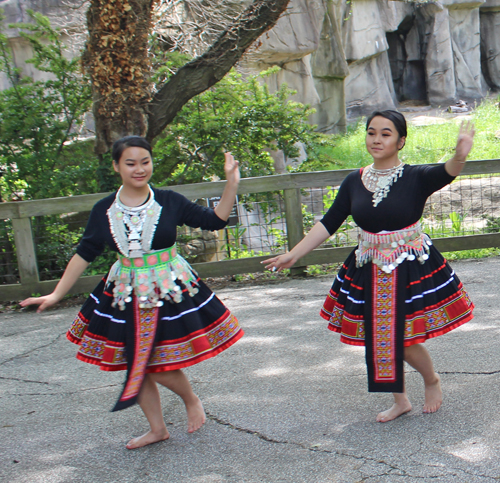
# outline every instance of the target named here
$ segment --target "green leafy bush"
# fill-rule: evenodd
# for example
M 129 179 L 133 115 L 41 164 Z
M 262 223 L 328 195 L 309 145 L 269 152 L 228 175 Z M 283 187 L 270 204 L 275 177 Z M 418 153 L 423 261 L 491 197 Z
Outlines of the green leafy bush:
M 80 158 L 89 148 L 84 144 L 74 144 L 84 120 L 84 116 L 91 108 L 92 101 L 89 82 L 80 73 L 78 58 L 68 59 L 65 55 L 65 47 L 62 42 L 60 32 L 52 28 L 47 18 L 40 14 L 28 11 L 34 23 L 18 24 L 10 26 L 22 29 L 20 33 L 30 44 L 33 50 L 33 58 L 26 62 L 33 64 L 39 71 L 47 73 L 48 80 L 35 81 L 14 65 L 7 38 L 0 30 L 0 70 L 12 86 L 0 92 L 0 168 L 1 172 L 0 191 L 1 200 L 48 198 L 92 191 L 95 187 L 94 165 L 91 157 L 82 164 Z M 0 14 L 0 28 L 5 17 Z
M 189 101 L 154 146 L 155 164 L 154 180 L 159 184 L 181 184 L 205 181 L 224 177 L 224 160 L 223 151 L 230 151 L 239 161 L 243 178 L 274 174 L 273 161 L 268 151 L 282 149 L 286 158 L 295 158 L 298 154 L 297 142 L 301 142 L 309 145 L 315 136 L 313 128 L 308 122 L 309 115 L 313 112 L 310 107 L 288 100 L 294 92 L 283 84 L 277 92 L 272 93 L 263 82 L 264 77 L 276 71 L 276 68 L 244 79 L 241 75 L 233 71 L 213 87 Z

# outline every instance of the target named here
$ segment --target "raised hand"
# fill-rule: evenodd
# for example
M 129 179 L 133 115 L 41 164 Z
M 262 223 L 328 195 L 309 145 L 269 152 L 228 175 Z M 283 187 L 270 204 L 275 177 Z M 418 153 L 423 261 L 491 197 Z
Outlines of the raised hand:
M 474 124 L 470 121 L 462 121 L 459 132 L 455 149 L 455 157 L 459 162 L 464 162 L 473 146 L 473 140 L 475 133 Z
M 462 121 L 457 139 L 454 156 L 446 162 L 445 167 L 448 174 L 454 177 L 458 176 L 461 172 L 465 165 L 467 156 L 472 148 L 475 131 L 473 122 L 468 121 Z
M 220 201 L 214 209 L 215 213 L 223 220 L 228 220 L 235 201 L 240 179 L 239 163 L 234 158 L 230 152 L 224 152 L 225 160 L 225 166 L 224 166 L 227 182 Z
M 230 183 L 234 184 L 238 184 L 240 180 L 239 162 L 238 162 L 229 151 L 224 153 L 225 158 L 225 162 L 224 171 L 225 169 L 226 180 Z

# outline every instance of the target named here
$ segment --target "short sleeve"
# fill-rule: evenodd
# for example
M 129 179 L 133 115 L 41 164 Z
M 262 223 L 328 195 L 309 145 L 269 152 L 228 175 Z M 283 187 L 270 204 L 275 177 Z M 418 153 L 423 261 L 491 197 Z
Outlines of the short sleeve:
M 419 166 L 419 173 L 421 185 L 425 196 L 427 197 L 449 184 L 456 178 L 448 174 L 445 168 L 445 163 L 432 166 Z
M 324 216 L 320 221 L 326 228 L 330 235 L 333 235 L 351 213 L 350 184 L 353 176 L 359 174 L 355 172 L 347 176 L 342 183 L 335 199 L 332 205 Z
M 204 230 L 218 230 L 224 228 L 228 222 L 219 218 L 212 208 L 205 207 L 192 202 L 182 195 L 175 192 L 171 192 L 176 206 L 177 216 L 177 225 L 179 226 L 186 225 L 193 228 L 200 228 Z
M 102 227 L 102 220 L 100 211 L 95 204 L 92 210 L 83 236 L 79 244 L 76 249 L 76 253 L 86 261 L 90 263 L 98 256 L 102 253 L 105 247 L 105 241 L 103 235 L 104 231 Z

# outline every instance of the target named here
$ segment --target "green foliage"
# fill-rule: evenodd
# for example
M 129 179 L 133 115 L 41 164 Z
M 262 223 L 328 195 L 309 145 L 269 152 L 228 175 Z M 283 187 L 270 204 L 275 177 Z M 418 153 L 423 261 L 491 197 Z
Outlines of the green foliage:
M 325 214 L 332 205 L 338 193 L 338 189 L 333 189 L 335 188 L 328 187 L 326 192 L 327 193 L 323 195 L 323 204 L 324 208 L 322 212 L 323 216 Z
M 81 167 L 78 156 L 89 150 L 86 145 L 67 147 L 77 136 L 78 130 L 83 124 L 84 114 L 90 110 L 92 104 L 90 86 L 87 80 L 79 74 L 79 58 L 68 59 L 59 32 L 51 27 L 47 18 L 40 14 L 28 11 L 34 23 L 10 25 L 22 29 L 21 34 L 30 44 L 33 50 L 33 58 L 27 61 L 37 69 L 47 74 L 47 81 L 35 81 L 14 66 L 6 36 L 0 31 L 0 70 L 7 78 L 12 87 L 0 92 L 0 194 L 2 200 L 44 198 L 68 195 L 78 192 L 92 191 L 93 172 L 95 167 L 90 160 Z M 0 12 L 0 29 L 5 17 Z
M 18 283 L 17 272 L 17 259 L 14 247 L 14 239 L 12 225 L 10 220 L 0 220 L 0 283 Z
M 152 76 L 151 80 L 154 85 L 154 90 L 158 91 L 181 66 L 188 62 L 192 58 L 188 55 L 171 49 L 171 45 L 168 39 L 163 36 L 160 32 L 154 31 L 149 35 L 149 50 L 152 66 Z
M 336 273 L 340 268 L 342 264 L 336 263 L 331 264 L 324 264 L 310 265 L 306 268 L 306 272 L 308 276 L 323 276 L 327 275 L 330 276 Z
M 273 162 L 268 150 L 282 149 L 288 159 L 297 156 L 296 142 L 306 143 L 308 158 L 296 171 L 309 171 L 359 167 L 372 163 L 366 150 L 364 120 L 349 128 L 347 134 L 334 136 L 315 133 L 307 121 L 312 111 L 309 107 L 289 100 L 293 92 L 284 85 L 274 94 L 263 83 L 264 77 L 277 71 L 274 69 L 246 79 L 233 71 L 212 88 L 193 99 L 185 106 L 155 145 L 155 182 L 160 185 L 196 182 L 224 177 L 223 150 L 230 150 L 239 159 L 244 177 L 274 174 Z M 100 165 L 92 153 L 92 142 L 76 142 L 85 112 L 90 111 L 92 102 L 89 81 L 80 73 L 79 58 L 67 59 L 60 34 L 42 15 L 31 12 L 33 23 L 16 25 L 33 50 L 32 66 L 46 74 L 46 81 L 35 81 L 15 67 L 6 37 L 1 30 L 4 17 L 0 14 L 0 69 L 12 86 L 0 93 L 0 200 L 33 199 L 95 192 L 102 186 L 114 187 L 115 181 L 106 165 Z M 51 278 L 62 270 L 82 232 L 82 228 L 70 229 L 62 217 L 52 216 L 36 229 L 35 236 L 42 279 Z M 421 164 L 444 160 L 452 156 L 460 122 L 451 122 L 425 126 L 410 126 L 407 144 L 401 155 L 405 162 Z M 499 142 L 500 109 L 492 101 L 484 101 L 472 114 L 477 133 L 470 159 L 498 158 Z M 184 54 L 170 51 L 159 34 L 154 33 L 150 40 L 154 71 L 152 80 L 159 89 L 180 66 L 190 59 Z M 266 225 L 270 241 L 269 252 L 282 251 L 286 246 L 286 236 L 278 223 L 281 218 L 275 193 L 264 195 L 246 195 L 241 198 L 245 203 L 268 197 L 261 207 L 267 215 Z M 12 283 L 16 275 L 16 255 L 10 227 L 4 221 L 0 225 L 0 266 L 6 267 L 0 275 Z M 242 242 L 246 229 L 239 226 L 228 230 L 230 242 L 225 248 L 233 259 L 256 255 Z M 442 220 L 442 236 L 455 235 L 464 230 L 463 217 L 453 212 L 447 220 Z M 353 220 L 350 216 L 346 223 L 328 243 L 336 247 L 352 243 Z M 106 272 L 114 255 L 101 257 L 89 267 L 88 274 Z M 500 231 L 500 220 L 492 218 L 486 220 L 488 232 Z M 305 230 L 313 226 L 314 218 L 302 205 Z M 324 196 L 325 207 L 330 207 L 337 193 L 331 188 Z M 323 268 L 310 268 L 311 272 L 320 272 Z
M 226 252 L 228 257 L 233 259 L 246 258 L 250 257 L 255 256 L 254 250 L 249 251 L 247 245 L 243 243 L 243 236 L 247 230 L 246 228 L 242 228 L 240 224 L 236 224 L 236 226 L 229 228 L 225 230 L 227 238 L 226 243 L 222 246 L 222 250 Z
M 261 82 L 264 77 L 275 72 L 276 68 L 244 80 L 240 74 L 233 71 L 213 87 L 188 102 L 154 147 L 156 170 L 154 177 L 160 184 L 178 184 L 198 182 L 224 177 L 224 160 L 223 151 L 230 151 L 239 161 L 243 178 L 273 174 L 273 161 L 268 151 L 282 149 L 287 159 L 298 156 L 297 142 L 310 144 L 315 136 L 312 126 L 308 124 L 308 117 L 313 111 L 307 106 L 288 100 L 293 93 L 285 84 L 277 92 L 271 93 L 268 87 Z
M 79 74 L 79 58 L 68 59 L 59 32 L 51 27 L 47 18 L 38 13 L 28 11 L 34 23 L 11 25 L 21 30 L 21 34 L 29 43 L 33 52 L 33 58 L 26 61 L 45 74 L 45 81 L 35 81 L 15 66 L 7 38 L 1 30 L 5 19 L 0 10 L 0 71 L 12 86 L 0 92 L 0 201 L 56 197 L 96 191 L 95 174 L 95 157 L 91 154 L 93 142 L 75 142 L 85 114 L 91 107 L 91 94 L 89 82 Z M 73 254 L 73 248 L 80 236 L 81 229 L 73 230 L 57 215 L 33 220 L 35 242 L 41 279 L 53 279 L 55 274 L 61 274 L 67 261 Z M 11 232 L 2 220 L 0 230 L 7 228 L 10 236 L 3 238 L 0 247 L 0 261 L 2 281 L 15 284 L 17 277 L 16 254 Z
M 275 253 L 285 251 L 287 246 L 287 238 L 286 234 L 283 229 L 274 227 L 265 227 L 267 238 L 269 240 L 274 240 L 274 243 L 269 245 L 270 253 Z
M 307 210 L 307 205 L 303 204 L 302 205 L 302 212 L 303 226 L 305 231 L 309 231 L 314 226 L 315 222 L 315 215 Z
M 357 124 L 349 126 L 345 134 L 325 135 L 317 135 L 311 144 L 308 154 L 308 159 L 299 166 L 296 171 L 301 172 L 317 171 L 339 169 L 362 167 L 372 163 L 372 159 L 365 147 L 365 130 L 364 121 L 360 120 Z
M 500 217 L 494 217 L 490 215 L 483 215 L 483 218 L 486 219 L 486 223 L 485 232 L 488 233 L 496 233 L 500 232 Z
M 450 261 L 459 260 L 484 258 L 496 256 L 500 256 L 500 249 L 495 247 L 491 247 L 493 248 L 475 249 L 458 251 L 448 252 L 444 252 L 442 253 L 445 258 Z
M 91 109 L 92 101 L 89 80 L 80 74 L 79 59 L 66 57 L 60 33 L 51 27 L 48 19 L 39 14 L 30 12 L 33 23 L 16 25 L 33 48 L 33 57 L 29 62 L 38 70 L 45 73 L 47 81 L 35 81 L 15 67 L 6 36 L 0 32 L 0 72 L 4 73 L 12 87 L 0 92 L 0 194 L 2 200 L 46 198 L 95 192 L 104 186 L 113 189 L 115 182 L 106 166 L 100 164 L 92 152 L 92 142 L 77 142 L 77 134 L 83 123 L 83 115 Z M 284 85 L 274 94 L 263 84 L 262 78 L 278 69 L 245 79 L 233 72 L 211 89 L 189 102 L 155 146 L 155 175 L 153 180 L 177 184 L 224 177 L 223 150 L 230 150 L 240 160 L 243 176 L 257 176 L 273 173 L 273 161 L 267 150 L 280 148 L 288 158 L 297 156 L 296 142 L 309 143 L 314 137 L 313 128 L 306 122 L 313 111 L 308 107 L 288 100 L 293 92 Z M 53 216 L 34 220 L 36 245 L 41 279 L 48 279 L 60 274 L 82 232 L 82 227 L 71 228 L 63 217 Z M 149 42 L 155 60 L 153 81 L 158 89 L 180 66 L 190 59 L 185 55 L 163 49 L 161 37 L 154 33 Z M 254 255 L 242 242 L 244 228 L 236 227 L 230 232 L 232 257 L 240 258 Z M 4 275 L 15 277 L 15 250 L 10 239 L 6 239 L 0 255 L 13 273 Z M 107 257 L 100 257 L 85 274 L 105 271 L 110 266 Z M 286 238 L 280 229 L 273 234 L 279 248 L 285 244 Z M 248 203 L 256 197 L 246 196 Z
M 452 212 L 448 215 L 452 223 L 452 230 L 457 234 L 462 230 L 462 226 L 463 220 L 465 217 L 465 215 L 460 215 L 460 214 L 456 212 Z
M 341 169 L 344 167 L 342 162 L 332 157 L 332 152 L 334 152 L 340 138 L 338 135 L 331 135 L 319 133 L 315 133 L 314 137 L 309 145 L 309 149 L 307 155 L 307 159 L 300 165 L 291 171 L 300 172 L 307 172 L 320 171 L 330 169 Z M 348 136 L 350 131 L 349 130 L 347 134 Z

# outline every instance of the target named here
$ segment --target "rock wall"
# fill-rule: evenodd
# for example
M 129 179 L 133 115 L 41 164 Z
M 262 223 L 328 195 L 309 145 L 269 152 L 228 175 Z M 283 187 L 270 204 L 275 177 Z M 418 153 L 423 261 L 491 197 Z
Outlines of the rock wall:
M 425 2 L 413 2 L 378 0 L 327 1 L 315 0 L 292 0 L 289 14 L 281 19 L 272 31 L 267 35 L 257 53 L 260 62 L 255 62 L 254 68 L 272 64 L 279 64 L 283 69 L 272 82 L 277 83 L 285 81 L 297 91 L 297 99 L 312 105 L 318 110 L 311 120 L 324 132 L 334 132 L 345 128 L 346 119 L 366 114 L 379 108 L 397 108 L 403 101 L 440 106 L 445 106 L 460 99 L 471 101 L 483 98 L 491 90 L 500 89 L 500 0 L 477 1 L 463 0 L 448 0 Z
M 276 64 L 283 70 L 267 80 L 272 88 L 284 82 L 297 91 L 296 99 L 317 108 L 311 120 L 323 132 L 344 131 L 348 118 L 366 114 L 376 109 L 398 107 L 403 101 L 444 106 L 459 99 L 474 100 L 483 98 L 489 90 L 500 90 L 500 0 L 446 0 L 426 2 L 379 0 L 291 0 L 290 8 L 273 29 L 262 37 L 259 47 L 240 64 L 247 71 L 256 72 Z M 81 45 L 84 20 L 83 10 L 67 8 L 68 0 L 0 0 L 0 8 L 5 10 L 8 22 L 27 21 L 27 7 L 44 13 L 65 29 L 70 43 L 76 49 Z M 8 33 L 14 50 L 16 63 L 36 77 L 42 76 L 24 62 L 31 54 L 28 46 L 12 28 Z M 7 86 L 5 79 L 0 78 L 0 89 Z M 69 0 L 76 5 L 83 5 L 77 0 Z M 249 0 L 241 0 L 243 7 Z
M 482 71 L 487 85 L 491 88 L 500 89 L 500 0 L 488 0 L 482 6 L 480 10 L 480 32 L 481 54 Z
M 313 105 L 317 111 L 310 120 L 322 131 L 331 132 L 345 129 L 346 124 L 345 109 L 345 79 L 349 72 L 348 65 L 345 57 L 341 26 L 344 7 L 344 1 L 304 0 L 291 0 L 289 12 L 281 18 L 275 27 L 261 38 L 261 45 L 241 66 L 257 72 L 275 64 L 281 66 L 282 70 L 268 81 L 271 87 L 276 87 L 284 81 L 297 92 L 296 100 Z

